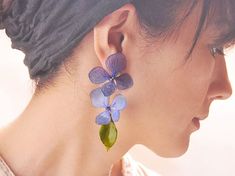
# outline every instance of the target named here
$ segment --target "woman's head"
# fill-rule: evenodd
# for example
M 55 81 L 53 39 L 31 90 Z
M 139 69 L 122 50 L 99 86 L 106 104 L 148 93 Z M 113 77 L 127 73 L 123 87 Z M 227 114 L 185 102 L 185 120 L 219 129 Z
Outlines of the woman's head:
M 58 56 L 60 62 L 49 62 L 51 58 L 58 59 L 56 57 L 42 58 L 52 64 L 47 64 L 31 76 L 38 84 L 38 93 L 53 85 L 62 85 L 62 78 L 67 73 L 63 71 L 68 66 L 72 78 L 81 80 L 77 84 L 86 86 L 88 82 L 87 75 L 91 68 L 99 64 L 104 66 L 105 59 L 110 55 L 118 51 L 123 53 L 127 59 L 127 72 L 132 76 L 134 83 L 132 89 L 121 92 L 128 100 L 128 107 L 122 112 L 120 124 L 124 123 L 128 128 L 128 138 L 135 143 L 142 143 L 160 155 L 165 156 L 173 156 L 180 155 L 186 151 L 190 135 L 195 128 L 192 121 L 194 117 L 202 118 L 208 115 L 211 102 L 216 99 L 224 99 L 230 97 L 232 90 L 227 75 L 224 58 L 221 54 L 220 49 L 232 45 L 235 38 L 235 14 L 233 10 L 235 3 L 231 0 L 219 1 L 221 0 L 173 0 L 134 0 L 130 3 L 123 1 L 117 8 L 95 23 L 91 31 L 79 27 L 84 22 L 83 18 L 72 18 L 71 22 L 65 23 L 68 19 L 77 15 L 76 8 L 72 8 L 77 1 L 71 0 L 69 4 L 62 0 L 52 12 L 48 14 L 48 9 L 57 3 L 53 2 L 33 3 L 25 4 L 15 0 L 3 21 L 9 37 L 19 25 L 23 25 L 21 32 L 29 30 L 27 35 L 23 35 L 23 40 L 18 41 L 19 35 L 13 37 L 13 45 L 22 50 L 27 54 L 29 47 L 35 49 L 41 58 L 49 53 L 42 53 L 50 50 L 52 56 Z M 66 31 L 76 24 L 73 30 L 88 33 L 81 35 L 83 39 L 80 43 L 73 42 L 73 47 L 62 46 L 61 50 L 66 52 L 53 53 L 57 43 L 58 38 L 59 45 L 73 40 L 72 35 Z M 85 17 L 87 9 L 94 6 L 94 2 L 98 3 L 98 0 L 93 2 L 81 1 L 84 6 L 83 12 Z M 31 35 L 35 37 L 34 30 L 30 31 L 28 26 L 40 29 L 33 43 L 28 44 Z M 62 18 L 58 15 L 61 9 L 66 10 Z M 51 39 L 48 44 L 43 43 L 47 38 Z M 109 4 L 105 0 L 100 2 L 104 2 L 103 6 Z M 38 7 L 43 7 L 45 12 L 41 11 Z M 61 25 L 50 27 L 51 23 L 57 25 Z M 112 0 L 113 6 L 117 0 Z M 15 14 L 18 20 L 13 19 Z M 39 63 L 40 58 L 34 62 Z M 102 11 L 102 9 L 93 8 L 97 10 Z M 46 32 L 40 34 L 40 30 Z M 19 17 L 16 14 L 23 14 Z M 28 16 L 28 14 L 37 16 Z

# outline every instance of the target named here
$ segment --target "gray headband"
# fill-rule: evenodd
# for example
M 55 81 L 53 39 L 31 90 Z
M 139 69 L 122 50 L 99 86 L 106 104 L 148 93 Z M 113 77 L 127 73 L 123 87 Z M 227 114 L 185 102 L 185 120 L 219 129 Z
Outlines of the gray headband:
M 3 19 L 3 24 L 6 29 L 6 34 L 11 38 L 12 44 L 12 48 L 18 49 L 24 52 L 25 54 L 24 64 L 28 67 L 31 80 L 39 76 L 47 75 L 56 65 L 61 63 L 71 52 L 72 50 L 93 27 L 108 14 L 126 4 L 131 2 L 133 0 L 13 0 L 11 5 L 7 12 L 7 17 Z

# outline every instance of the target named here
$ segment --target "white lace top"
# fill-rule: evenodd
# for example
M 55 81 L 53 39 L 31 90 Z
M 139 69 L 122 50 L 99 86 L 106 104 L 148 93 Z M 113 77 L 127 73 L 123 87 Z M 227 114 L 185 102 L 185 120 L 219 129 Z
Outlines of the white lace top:
M 160 176 L 159 174 L 152 170 L 151 170 L 145 166 L 141 163 L 137 161 L 134 160 L 128 152 L 127 154 L 125 154 L 122 158 L 122 172 L 123 176 Z
M 16 176 L 14 174 L 6 163 L 0 155 L 0 176 Z

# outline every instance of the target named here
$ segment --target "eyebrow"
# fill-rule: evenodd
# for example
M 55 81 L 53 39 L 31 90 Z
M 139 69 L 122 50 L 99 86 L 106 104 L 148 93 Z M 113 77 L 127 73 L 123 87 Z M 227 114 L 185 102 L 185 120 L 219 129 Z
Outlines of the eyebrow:
M 211 10 L 211 15 L 209 16 L 209 20 L 207 25 L 206 23 L 206 29 L 208 26 L 210 32 L 211 32 L 214 43 L 215 46 L 222 47 L 226 48 L 231 46 L 235 44 L 235 13 L 233 10 L 234 5 L 234 0 L 230 0 L 228 1 L 224 1 L 224 3 L 221 2 L 223 1 L 215 1 L 215 4 Z
M 208 24 L 207 28 L 209 29 L 206 29 L 214 34 L 211 35 L 213 39 L 213 45 L 221 47 L 221 45 L 223 45 L 227 42 L 226 39 L 229 35 L 229 34 L 233 29 L 230 24 L 228 20 L 223 20 L 220 18 L 221 19 L 212 22 Z

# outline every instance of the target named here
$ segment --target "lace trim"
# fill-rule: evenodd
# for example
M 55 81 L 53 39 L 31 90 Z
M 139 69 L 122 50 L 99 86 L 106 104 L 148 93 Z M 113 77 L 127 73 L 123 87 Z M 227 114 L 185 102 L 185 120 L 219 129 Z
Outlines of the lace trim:
M 0 155 L 0 176 L 16 176 L 14 174 L 6 163 Z
M 133 164 L 135 163 L 131 162 L 132 160 L 131 155 L 128 153 L 127 153 L 123 156 L 122 161 L 122 171 L 121 171 L 123 175 L 124 176 L 131 176 L 136 175 L 136 172 L 134 168 L 135 168 Z
M 141 163 L 133 159 L 131 155 L 128 153 L 126 153 L 122 159 L 122 172 L 123 176 L 161 176 L 161 175 L 150 169 L 145 166 Z

